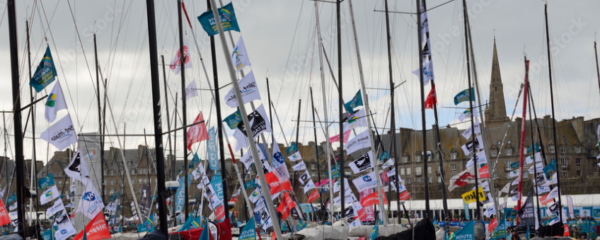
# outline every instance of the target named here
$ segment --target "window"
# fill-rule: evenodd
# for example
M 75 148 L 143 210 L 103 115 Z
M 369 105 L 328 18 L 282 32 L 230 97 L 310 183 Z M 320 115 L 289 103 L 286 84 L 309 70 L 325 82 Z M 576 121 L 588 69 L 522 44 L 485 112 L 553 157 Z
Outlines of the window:
M 440 183 L 442 182 L 441 177 L 442 176 L 438 176 L 437 178 L 437 182 Z
M 315 170 L 316 168 L 316 164 L 312 163 L 311 166 L 311 170 Z
M 115 175 L 115 171 L 114 170 L 110 170 L 110 175 L 114 176 Z
M 411 168 L 408 168 L 406 169 L 407 175 L 411 175 Z
M 410 178 L 406 178 L 406 182 L 407 184 L 411 184 L 412 180 L 412 178 L 408 177 Z
M 507 148 L 506 151 L 506 155 L 512 155 L 513 153 L 513 149 L 511 148 Z
M 594 166 L 594 170 L 597 171 L 600 169 L 600 165 L 599 167 L 598 164 L 593 164 Z
M 568 167 L 568 158 L 561 158 L 560 161 L 561 167 L 565 168 Z
M 566 153 L 566 147 L 565 146 L 561 146 L 560 148 L 560 152 L 562 153 Z
M 456 152 L 452 152 L 451 155 L 451 159 L 457 159 L 458 153 Z
M 57 182 L 59 187 L 63 186 L 62 185 L 62 181 L 59 181 Z
M 421 160 L 422 155 L 421 157 L 421 155 L 417 155 L 416 157 L 415 155 L 415 160 L 416 162 L 420 162 Z
M 136 175 L 136 170 L 134 169 L 132 170 L 131 171 L 131 175 Z
M 523 177 L 524 179 L 528 179 L 529 175 L 529 172 L 528 171 L 524 171 L 523 173 Z
M 579 177 L 581 177 L 581 170 L 577 170 L 576 172 L 576 176 Z
M 577 167 L 581 166 L 581 158 L 576 158 L 576 166 L 579 166 Z
M 555 151 L 555 146 L 553 145 L 551 145 L 547 148 L 549 148 L 550 153 L 554 153 Z
M 107 184 L 107 180 L 106 179 L 103 181 L 103 185 L 106 185 Z
M 138 178 L 138 183 L 141 184 L 142 184 L 143 180 L 141 177 L 139 180 Z
M 428 166 L 428 174 L 431 174 L 432 168 L 431 170 L 431 166 Z
M 416 177 L 416 182 L 419 183 L 421 182 L 421 177 Z
M 402 162 L 405 163 L 409 162 L 408 161 L 408 156 L 403 156 L 402 158 Z
M 107 170 L 104 170 L 103 173 L 105 175 L 107 175 Z
M 581 153 L 581 146 L 575 146 L 574 149 L 576 153 Z
M 404 168 L 400 168 L 400 173 L 401 175 L 405 175 L 405 169 Z
M 568 172 L 566 171 L 562 171 L 562 177 L 568 177 Z
M 428 182 L 431 183 L 432 183 L 432 177 L 428 177 Z
M 453 172 L 456 172 L 457 171 L 457 167 L 456 164 L 451 164 L 451 168 Z
M 491 152 L 491 156 L 496 157 L 498 154 L 498 150 L 496 149 L 492 149 Z
M 505 161 L 505 170 L 508 171 L 512 170 L 511 166 L 512 162 L 513 161 Z
M 114 185 L 114 180 L 112 178 L 110 181 L 110 185 Z
M 510 176 L 510 172 L 508 172 L 507 174 L 506 172 L 506 177 L 504 178 L 508 179 L 512 179 Z
M 416 167 L 415 170 L 416 175 L 421 175 L 422 174 L 421 169 L 421 167 Z

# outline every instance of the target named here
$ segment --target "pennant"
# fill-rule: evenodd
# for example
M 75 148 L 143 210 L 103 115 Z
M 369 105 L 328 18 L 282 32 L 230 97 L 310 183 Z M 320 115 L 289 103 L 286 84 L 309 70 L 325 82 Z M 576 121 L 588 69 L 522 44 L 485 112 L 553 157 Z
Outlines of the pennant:
M 394 166 L 394 159 L 389 159 L 389 160 L 385 162 L 382 166 L 383 170 L 384 169 L 388 167 Z
M 250 66 L 250 63 L 248 55 L 245 46 L 244 42 L 241 36 L 240 36 L 233 51 L 231 55 L 231 60 L 237 72 L 238 72 L 247 66 Z
M 68 147 L 69 145 L 77 143 L 77 138 L 74 126 L 69 115 L 67 115 L 55 123 L 43 132 L 40 137 L 44 140 L 48 142 L 61 151 Z
M 547 198 L 552 198 L 552 199 L 560 197 L 559 196 L 559 191 L 558 187 L 554 187 L 550 192 L 551 193 L 549 193 Z
M 45 105 L 45 119 L 50 123 L 54 122 L 56 118 L 57 114 L 57 112 L 63 109 L 67 109 L 67 107 L 62 90 L 60 86 L 60 82 L 57 81 L 52 90 L 49 94 Z
M 203 141 L 210 139 L 209 138 L 205 123 L 204 121 L 202 112 L 200 112 L 197 116 L 193 123 L 193 126 L 189 127 L 187 131 L 187 148 L 190 152 L 191 150 L 191 146 L 195 143 Z
M 360 109 L 351 115 L 344 121 L 343 126 L 344 132 L 346 132 L 357 127 L 367 127 L 367 120 L 364 109 Z
M 353 172 L 356 174 L 360 173 L 373 168 L 375 166 L 374 159 L 372 155 L 372 151 L 369 151 L 355 160 L 349 163 L 349 165 Z
M 252 71 L 251 71 L 238 82 L 242 97 L 243 103 L 245 104 L 255 100 L 260 100 L 261 98 L 258 88 L 254 75 Z M 229 107 L 234 108 L 238 107 L 237 98 L 233 87 L 225 96 L 225 102 Z
M 355 95 L 352 100 L 344 104 L 344 107 L 348 113 L 353 114 L 354 114 L 354 108 L 361 106 L 363 106 L 363 102 L 361 92 L 361 90 L 359 90 Z
M 51 83 L 56 79 L 57 73 L 53 59 L 51 53 L 49 46 L 47 46 L 44 56 L 33 75 L 30 81 L 30 84 L 38 93 Z
M 111 238 L 110 232 L 107 225 L 103 214 L 99 213 L 88 223 L 83 231 L 73 238 L 73 240 L 80 240 L 86 235 L 87 240 L 98 240 L 107 239 Z
M 294 171 L 297 171 L 306 170 L 306 167 L 304 161 L 301 161 L 301 162 L 297 164 L 292 167 Z
M 86 217 L 90 219 L 94 219 L 98 213 L 101 213 L 104 206 L 103 202 L 101 198 L 91 181 L 87 181 L 83 183 L 85 186 L 85 191 L 82 193 L 77 210 L 77 212 L 83 213 Z
M 240 30 L 238 25 L 236 15 L 232 3 L 230 3 L 218 9 L 219 16 L 220 18 L 223 31 L 231 31 L 231 30 L 239 32 Z M 214 17 L 212 10 L 209 10 L 197 17 L 203 28 L 209 36 L 213 36 L 218 34 L 218 28 L 216 25 L 216 20 Z
M 228 125 L 230 129 L 234 130 L 237 128 L 238 124 L 242 122 L 241 114 L 239 108 L 237 111 L 230 115 L 226 117 L 223 121 L 224 122 Z
M 310 175 L 308 171 L 305 171 L 299 178 L 300 183 L 303 185 L 307 183 L 309 179 L 310 181 L 311 179 Z
M 377 186 L 377 182 L 375 172 L 371 172 L 371 173 L 361 176 L 353 180 L 352 181 L 355 186 L 359 192 L 367 189 L 371 189 L 376 187 Z
M 171 71 L 175 74 L 179 74 L 181 65 L 180 53 L 180 49 L 178 48 L 177 47 L 177 52 L 172 61 L 170 65 L 170 67 Z M 192 68 L 191 59 L 189 53 L 187 39 L 185 39 L 184 42 L 183 48 L 185 60 L 184 67 L 187 68 Z M 187 93 L 187 88 L 186 90 L 186 95 Z
M 471 136 L 473 132 L 473 128 L 471 127 L 467 128 L 462 134 L 463 137 L 468 140 Z M 473 127 L 475 128 L 475 134 L 481 134 L 481 131 L 479 123 L 477 119 L 474 119 Z
M 504 214 L 498 223 L 498 221 L 496 221 L 496 225 L 493 229 L 492 227 L 492 236 L 490 240 L 496 240 L 505 239 L 506 237 L 506 214 Z M 493 219 L 496 220 L 496 219 L 497 218 Z
M 56 185 L 55 185 L 48 189 L 43 192 L 42 193 L 40 197 L 40 203 L 43 205 L 59 197 L 60 195 L 60 193 L 57 188 Z
M 371 145 L 369 133 L 369 130 L 365 130 L 365 131 L 359 134 L 349 141 L 348 140 L 348 144 L 345 145 L 346 151 L 346 153 L 349 155 L 361 149 L 365 148 L 369 148 Z
M 304 192 L 306 195 L 308 191 L 315 188 L 315 185 L 313 181 L 312 180 L 311 178 L 306 185 L 304 187 Z
M 329 138 L 329 142 L 332 143 L 341 141 L 340 140 L 340 134 L 333 136 Z M 344 143 L 345 145 L 348 141 L 351 134 L 351 130 L 348 130 L 344 132 Z
M 287 193 L 284 193 L 284 196 L 277 210 L 279 212 L 282 214 L 282 219 L 287 219 L 287 218 L 291 212 L 291 209 L 295 207 L 297 205 L 296 204 Z
M 293 153 L 298 151 L 298 150 L 297 146 L 295 142 L 292 142 L 290 146 L 286 149 L 286 155 L 289 155 Z
M 275 170 L 281 178 L 287 179 L 291 178 L 289 173 L 283 156 L 275 139 L 274 137 L 273 139 L 273 143 L 272 147 L 273 151 L 272 163 Z
M 425 109 L 433 109 L 433 106 L 437 104 L 437 100 L 435 88 L 435 85 L 432 85 L 432 87 L 425 101 Z
M 185 88 L 185 89 L 186 101 L 190 99 L 191 98 L 198 96 L 198 90 L 196 86 L 195 79 Z M 186 68 L 188 68 L 187 65 Z
M 250 166 L 254 163 L 253 155 L 251 151 L 247 151 L 240 159 L 240 162 L 242 162 L 247 170 L 250 170 Z M 264 156 L 264 155 L 262 152 L 260 147 L 257 147 L 257 152 L 260 160 L 262 160 Z
M 483 141 L 481 135 L 473 139 L 474 140 L 469 141 L 462 146 L 461 147 L 465 155 L 469 155 L 476 149 L 483 150 Z
M 533 198 L 534 200 L 533 193 L 533 187 L 529 192 L 529 193 L 525 202 L 518 212 L 517 213 L 518 216 L 520 221 L 518 227 L 524 226 L 535 226 L 536 219 L 534 209 Z
M 478 170 L 479 172 L 479 177 L 483 179 L 484 178 L 490 178 L 489 169 L 487 164 L 485 165 Z

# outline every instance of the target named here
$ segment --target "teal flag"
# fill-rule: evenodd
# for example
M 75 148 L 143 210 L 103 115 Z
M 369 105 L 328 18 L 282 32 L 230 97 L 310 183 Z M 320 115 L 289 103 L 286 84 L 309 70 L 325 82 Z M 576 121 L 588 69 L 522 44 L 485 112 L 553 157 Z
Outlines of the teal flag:
M 235 130 L 239 124 L 240 123 L 242 122 L 241 114 L 239 108 L 237 111 L 230 115 L 226 117 L 223 121 L 224 122 L 229 126 L 231 130 Z
M 307 222 L 306 222 L 301 219 L 299 219 L 298 223 L 296 225 L 296 231 L 300 231 L 307 227 Z
M 219 161 L 217 151 L 217 146 L 216 137 L 217 139 L 215 127 L 213 127 L 208 130 L 209 139 L 207 142 L 207 148 L 209 164 L 210 169 L 214 171 L 220 171 Z
M 194 221 L 193 215 L 191 213 L 189 216 L 182 226 L 179 231 L 185 231 L 190 230 L 192 226 L 192 222 Z
M 463 202 L 465 215 L 465 219 L 468 219 L 466 220 L 470 219 L 469 211 L 469 207 L 468 204 L 464 203 L 464 200 Z
M 540 150 L 539 144 L 537 143 L 535 143 L 534 146 L 534 150 L 535 152 L 539 152 Z M 527 153 L 531 153 L 532 151 L 532 146 L 531 146 L 527 149 Z
M 208 223 L 208 221 L 205 221 L 205 224 L 204 224 L 202 232 L 200 237 L 199 240 L 210 240 L 210 233 Z
M 239 240 L 255 240 L 256 238 L 256 234 L 254 217 L 252 217 L 246 224 L 243 228 L 241 234 L 240 232 Z
M 52 230 L 50 229 L 42 233 L 43 240 L 52 240 Z
M 38 93 L 51 83 L 56 79 L 57 73 L 53 59 L 48 45 L 45 54 L 42 60 L 38 66 L 33 76 L 30 81 L 30 84 Z
M 376 222 L 371 232 L 370 236 L 372 240 L 376 239 L 378 236 L 378 231 L 379 221 L 376 221 Z
M 341 175 L 340 171 L 341 169 L 339 163 L 337 163 L 332 167 L 331 171 L 332 175 L 332 178 L 339 178 Z M 329 171 L 326 171 L 326 174 L 328 178 L 329 176 Z
M 490 240 L 498 240 L 506 238 L 506 215 L 508 214 L 504 214 L 503 216 L 496 227 L 493 231 L 492 236 Z
M 222 204 L 223 202 L 223 184 L 221 175 L 219 175 L 215 174 L 212 178 L 210 183 L 215 191 Z
M 13 194 L 9 196 L 7 200 L 6 205 L 10 205 L 17 200 L 16 193 L 13 193 Z
M 257 186 L 255 179 L 253 179 L 249 181 L 244 184 L 245 189 L 248 190 L 258 187 Z
M 552 162 L 547 165 L 543 168 L 543 170 L 546 175 L 546 176 L 550 176 L 550 171 L 555 171 L 557 170 L 557 166 L 556 159 L 553 159 Z
M 293 142 L 286 150 L 286 155 L 290 155 L 298 151 L 298 150 L 297 146 L 295 142 Z
M 83 234 L 83 238 L 81 239 L 86 240 L 87 240 L 87 233 L 86 228 L 84 225 Z
M 231 2 L 223 7 L 218 9 L 219 14 L 223 31 L 229 31 L 233 30 L 238 32 L 240 31 L 234 9 Z M 197 18 L 208 35 L 211 36 L 218 34 L 218 28 L 216 25 L 216 21 L 213 14 L 212 10 L 205 12 L 199 16 Z
M 353 114 L 354 114 L 354 108 L 358 107 L 359 106 L 363 106 L 362 96 L 361 94 L 361 90 L 359 90 L 356 94 L 352 100 L 344 104 L 344 107 L 348 113 Z
M 456 106 L 457 105 L 462 102 L 472 100 L 470 101 L 475 101 L 475 97 L 474 94 L 470 94 L 473 92 L 473 88 L 472 88 L 461 91 L 462 92 L 458 93 L 454 98 L 454 102 Z
M 190 169 L 194 169 L 196 166 L 200 161 L 199 157 L 198 157 L 197 153 L 195 153 L 192 160 L 189 164 L 188 168 Z
M 45 177 L 38 180 L 38 187 L 40 191 L 41 191 L 49 187 L 50 186 L 55 185 L 55 181 L 52 172 Z
M 379 159 L 380 161 L 384 161 L 391 158 L 391 157 L 388 151 L 384 151 L 380 156 Z
M 142 225 L 138 226 L 138 232 L 153 232 L 154 230 L 154 214 L 150 214 L 150 216 Z
M 516 162 L 511 163 L 511 166 L 510 164 L 511 169 L 518 169 L 520 166 L 520 161 L 516 161 Z
M 469 221 L 462 229 L 454 233 L 454 239 L 461 240 L 475 240 L 474 235 L 474 225 L 473 221 Z

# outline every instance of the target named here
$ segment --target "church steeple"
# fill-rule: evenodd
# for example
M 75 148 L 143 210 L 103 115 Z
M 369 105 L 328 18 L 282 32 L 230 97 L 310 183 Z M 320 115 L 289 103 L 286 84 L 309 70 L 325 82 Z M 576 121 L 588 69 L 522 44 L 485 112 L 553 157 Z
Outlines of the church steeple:
M 492 66 L 490 86 L 489 103 L 489 107 L 485 111 L 486 120 L 485 118 L 486 125 L 491 126 L 498 126 L 504 123 L 509 121 L 509 118 L 507 117 L 504 97 L 503 86 L 500 69 L 497 50 L 495 37 L 494 40 Z

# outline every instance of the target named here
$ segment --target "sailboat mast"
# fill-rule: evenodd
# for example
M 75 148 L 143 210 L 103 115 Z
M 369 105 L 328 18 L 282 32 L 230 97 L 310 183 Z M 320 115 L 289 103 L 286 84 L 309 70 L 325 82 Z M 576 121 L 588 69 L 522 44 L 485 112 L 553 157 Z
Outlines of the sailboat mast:
M 157 44 L 156 35 L 156 27 L 154 1 L 152 0 L 146 0 L 147 9 L 149 49 L 150 51 L 152 96 L 153 106 L 153 113 L 155 137 L 156 165 L 157 176 L 158 204 L 160 229 L 166 237 L 168 234 L 167 230 L 168 228 L 166 204 L 166 197 L 164 162 L 164 157 L 162 137 L 162 128 L 160 100 L 160 86 L 159 81 Z
M 552 78 L 551 51 L 550 46 L 549 28 L 548 19 L 547 4 L 545 4 L 545 23 L 546 33 L 547 49 L 548 59 L 549 81 L 551 102 L 552 120 L 552 124 L 553 140 L 552 144 L 554 145 L 554 154 L 555 160 L 558 166 L 558 151 L 557 147 L 558 147 L 556 135 L 556 120 L 554 106 L 554 104 Z M 556 173 L 557 171 L 557 185 L 558 189 L 559 218 L 561 223 L 563 222 L 562 209 L 561 193 L 560 188 L 560 174 L 557 167 Z
M 169 157 L 171 158 L 173 157 L 172 153 L 173 147 L 172 148 L 171 131 L 171 127 L 169 113 L 168 95 L 167 88 L 168 88 L 166 78 L 166 69 L 164 59 L 164 55 L 161 55 L 162 66 L 163 72 L 163 83 L 164 87 L 165 103 L 166 115 L 168 132 L 167 134 L 169 141 Z
M 300 124 L 301 103 L 301 99 L 299 99 L 298 112 L 297 119 L 296 134 L 295 143 L 298 145 L 299 138 Z M 299 171 L 294 171 L 294 177 L 293 189 L 294 194 L 296 193 L 298 180 L 297 179 L 297 175 Z
M 522 193 L 522 182 L 524 171 L 524 153 L 523 153 L 525 141 L 526 125 L 526 116 L 528 88 L 528 81 L 527 76 L 529 69 L 529 63 L 525 57 L 525 69 L 526 74 L 524 88 L 524 96 L 522 116 L 521 132 L 519 148 L 520 162 L 520 167 L 519 165 L 520 172 L 518 177 L 519 179 L 518 188 L 518 192 L 517 211 L 520 211 L 521 207 Z M 520 218 L 517 217 L 516 222 L 518 226 Z M 535 168 L 535 163 L 534 166 Z
M 333 183 L 331 167 L 331 156 L 333 152 L 330 145 L 329 137 L 328 108 L 326 91 L 325 78 L 323 64 L 323 48 L 321 34 L 320 22 L 319 20 L 318 1 L 315 1 L 315 12 L 317 33 L 317 37 L 319 56 L 320 72 L 322 92 L 322 100 L 323 106 L 325 127 L 324 132 L 325 132 L 326 148 L 326 153 L 328 168 L 329 187 L 330 189 L 329 193 L 330 197 L 329 199 L 330 203 L 329 205 L 330 209 L 330 214 L 329 216 L 330 222 L 333 222 L 333 212 L 334 214 L 333 201 L 334 197 L 333 190 Z
M 597 71 L 597 75 L 599 86 L 600 89 L 600 69 L 597 50 L 597 44 L 595 40 L 594 42 L 594 49 L 596 64 Z
M 18 220 L 17 224 L 18 230 L 18 234 L 24 239 L 25 228 L 24 225 L 25 220 L 24 215 L 24 210 L 23 206 L 25 198 L 24 175 L 23 135 L 22 131 L 21 112 L 21 104 L 19 78 L 19 70 L 17 28 L 15 0 L 8 0 L 7 3 L 9 26 L 9 33 L 11 64 L 12 92 L 14 127 L 15 157 L 17 177 L 17 214 Z
M 30 100 L 32 104 L 30 109 L 31 113 L 32 121 L 32 139 L 33 139 L 32 143 L 33 149 L 32 153 L 31 180 L 31 186 L 35 192 L 37 188 L 37 182 L 33 179 L 37 179 L 37 172 L 36 165 L 37 161 L 36 156 L 36 143 L 35 139 L 36 135 L 35 130 L 35 107 L 33 104 L 34 101 L 33 88 L 34 87 L 30 86 Z M 30 39 L 30 33 L 29 24 L 26 20 L 26 31 L 28 59 L 28 70 L 29 78 L 32 79 L 31 62 Z M 39 217 L 37 214 L 39 210 L 39 198 L 35 198 L 36 206 L 35 205 L 36 212 L 36 221 L 39 225 Z M 33 199 L 30 199 L 30 207 L 32 204 Z M 40 231 L 37 227 L 35 231 Z
M 189 217 L 189 208 L 188 210 L 189 202 L 188 177 L 188 167 L 187 128 L 187 108 L 186 100 L 185 69 L 186 55 L 187 49 L 184 50 L 183 36 L 182 11 L 182 7 L 181 0 L 177 0 L 178 8 L 178 17 L 179 39 L 179 46 L 180 44 L 179 55 L 180 66 L 182 97 L 182 116 L 183 122 L 182 127 L 184 147 L 184 155 L 183 153 L 184 161 L 184 191 L 185 195 L 184 202 L 184 212 L 182 210 L 182 214 L 185 212 L 185 217 Z
M 316 125 L 316 121 L 315 112 L 316 110 L 314 106 L 314 101 L 312 87 L 310 87 L 311 105 L 312 109 L 313 123 L 314 141 L 315 145 L 315 156 L 317 167 L 317 179 L 319 183 L 319 187 L 322 187 L 320 183 L 321 183 L 320 165 L 320 161 L 318 151 L 318 147 Z M 324 208 L 323 207 L 322 194 L 319 194 L 320 205 L 320 209 Z M 320 192 L 320 190 L 319 189 L 315 190 Z
M 343 130 L 343 115 L 344 115 L 342 87 L 343 83 L 342 74 L 342 56 L 341 33 L 341 13 L 340 15 L 341 1 L 343 0 L 336 0 L 337 37 L 337 41 L 338 69 L 338 97 L 339 119 L 339 127 L 340 131 L 339 135 L 341 140 L 340 141 L 340 151 L 339 155 L 340 165 L 340 174 L 341 188 L 340 192 L 341 206 L 341 217 L 345 219 L 345 186 L 344 182 L 345 174 L 344 151 Z
M 477 140 L 475 135 L 474 120 L 474 114 L 470 114 L 471 127 L 472 131 L 472 152 L 474 165 L 475 187 L 476 203 L 476 207 L 477 219 L 481 218 L 479 194 L 478 189 L 479 189 L 478 176 L 479 175 L 478 170 L 477 157 L 476 150 L 478 146 L 475 144 Z M 468 81 L 468 86 L 467 90 L 469 91 L 469 99 L 468 99 L 470 108 L 473 112 L 473 101 L 471 100 L 474 93 L 471 89 L 472 84 L 471 83 L 471 72 L 470 68 L 471 64 L 470 61 L 469 48 L 468 33 L 467 20 L 464 24 L 465 38 L 465 47 L 466 55 L 465 53 Z M 463 13 L 466 19 L 468 12 L 467 14 L 466 0 L 463 0 Z M 483 144 L 482 142 L 478 144 Z
M 530 123 L 530 133 L 532 154 L 534 173 L 534 179 L 536 179 L 538 175 L 537 168 L 537 161 L 535 157 L 536 150 L 535 149 L 535 141 L 534 137 L 533 124 L 536 119 L 533 117 L 531 108 L 531 98 L 530 94 L 527 94 L 527 99 L 523 99 L 529 102 L 528 107 Z M 537 184 L 538 184 L 536 180 L 534 180 L 534 184 L 533 184 L 535 196 L 536 210 L 537 208 L 536 217 L 541 220 L 540 206 L 538 189 Z M 526 75 L 526 79 L 528 87 L 528 91 L 530 91 L 529 80 L 529 72 L 527 71 Z
M 423 144 L 422 148 L 423 154 L 423 162 L 424 166 L 423 171 L 424 178 L 423 178 L 425 185 L 424 191 L 425 195 L 425 208 L 426 212 L 424 217 L 429 219 L 430 210 L 429 195 L 429 186 L 427 166 L 428 165 L 427 150 L 426 126 L 425 109 L 424 100 L 425 102 L 424 83 L 422 53 L 421 42 L 422 44 L 422 27 L 418 25 L 418 41 L 419 45 L 418 49 L 419 67 L 421 106 L 422 128 L 423 134 L 422 132 Z M 421 12 L 420 0 L 416 0 L 417 13 Z M 420 25 L 421 23 L 421 14 L 417 14 L 417 24 Z M 392 111 L 392 120 L 394 117 Z M 389 74 L 391 75 L 391 69 Z M 392 101 L 392 107 L 393 105 L 393 99 Z M 470 85 L 470 79 L 469 82 Z M 393 106 L 392 109 L 393 112 Z
M 100 86 L 99 81 L 100 83 L 99 70 L 99 65 L 98 60 L 96 34 L 93 35 L 94 47 L 95 66 L 96 76 L 97 101 L 98 111 L 98 120 L 99 134 L 102 134 L 102 112 L 100 97 Z M 104 204 L 105 200 L 105 196 L 104 173 L 104 158 L 103 143 L 104 142 L 100 141 L 100 149 L 101 175 L 101 191 L 102 201 Z

